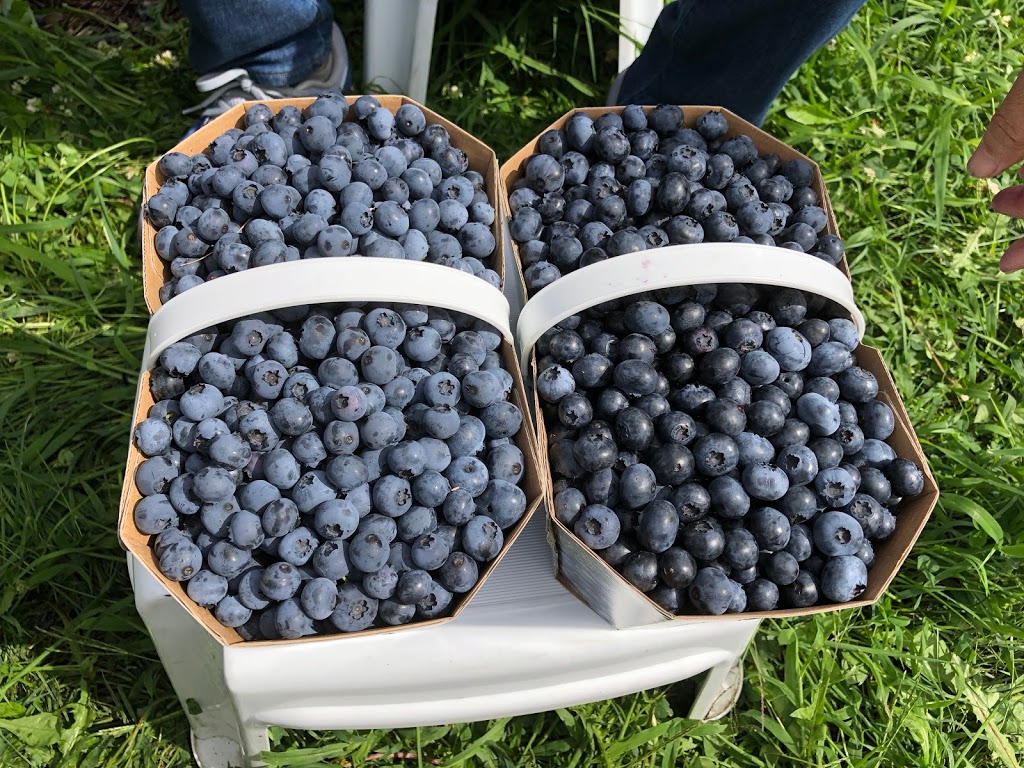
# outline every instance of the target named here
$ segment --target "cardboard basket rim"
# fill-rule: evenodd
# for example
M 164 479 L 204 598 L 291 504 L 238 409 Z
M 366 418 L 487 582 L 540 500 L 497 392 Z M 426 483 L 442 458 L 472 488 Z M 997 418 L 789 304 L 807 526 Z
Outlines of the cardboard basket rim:
M 275 109 L 285 106 L 304 107 L 316 100 L 316 96 L 260 100 L 251 100 L 235 105 L 155 158 L 144 171 L 138 226 L 141 244 L 141 257 L 144 298 L 149 314 L 155 313 L 163 304 L 159 298 L 159 292 L 169 274 L 170 265 L 157 255 L 154 240 L 157 230 L 145 216 L 145 205 L 163 182 L 157 166 L 161 156 L 170 152 L 187 150 L 188 155 L 200 152 L 208 145 L 207 137 L 212 138 L 231 128 L 244 127 L 244 111 L 255 104 L 265 104 Z M 499 201 L 502 195 L 498 158 L 493 148 L 436 111 L 402 94 L 371 94 L 384 106 L 392 111 L 406 104 L 414 105 L 423 111 L 428 123 L 440 123 L 457 142 L 453 140 L 452 145 L 464 150 L 469 155 L 479 155 L 481 162 L 475 162 L 470 156 L 470 169 L 478 171 L 484 176 L 486 190 L 497 215 L 490 229 L 497 242 L 491 267 L 500 275 L 503 286 L 508 277 L 501 255 L 500 240 L 502 236 L 499 223 Z M 354 94 L 345 96 L 350 106 L 361 96 Z M 232 275 L 224 275 L 221 279 L 229 279 Z M 350 111 L 346 117 L 346 122 L 350 121 Z

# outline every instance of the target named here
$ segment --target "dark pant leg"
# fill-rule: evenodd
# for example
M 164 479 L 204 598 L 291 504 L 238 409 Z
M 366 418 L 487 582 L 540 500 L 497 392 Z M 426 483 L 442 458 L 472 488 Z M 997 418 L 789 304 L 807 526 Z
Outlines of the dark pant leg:
M 643 51 L 625 74 L 618 97 L 618 104 L 719 104 L 759 125 L 789 78 L 814 52 L 844 28 L 866 0 L 677 0 L 664 8 Z
M 192 66 L 202 74 L 238 67 L 246 68 L 254 80 L 261 85 L 275 87 L 293 85 L 307 78 L 325 60 L 331 48 L 333 10 L 329 0 L 178 0 L 178 4 L 190 21 L 189 56 Z

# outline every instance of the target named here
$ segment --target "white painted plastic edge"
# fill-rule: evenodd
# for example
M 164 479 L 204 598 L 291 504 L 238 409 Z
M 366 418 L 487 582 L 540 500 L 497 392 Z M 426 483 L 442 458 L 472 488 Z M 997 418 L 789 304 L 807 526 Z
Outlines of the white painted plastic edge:
M 430 67 L 437 6 L 437 0 L 364 0 L 364 38 L 363 81 L 381 88 L 386 92 L 399 91 L 421 103 L 425 101 Z
M 531 351 L 545 331 L 564 319 L 595 305 L 640 292 L 679 286 L 721 283 L 742 283 L 795 288 L 830 299 L 848 311 L 861 338 L 865 330 L 864 318 L 855 303 L 851 284 L 839 269 L 813 256 L 777 247 L 742 243 L 703 243 L 703 244 L 671 246 L 618 256 L 585 267 L 562 277 L 544 288 L 527 301 L 519 316 L 517 331 L 521 367 L 527 380 Z
M 653 27 L 665 4 L 664 0 L 619 0 L 619 23 L 621 31 L 618 44 L 618 68 L 621 73 L 631 65 L 638 55 L 637 42 L 641 48 L 646 45 Z
M 509 321 L 510 304 L 502 292 L 475 276 L 447 266 L 402 260 L 354 258 L 327 258 L 270 265 L 233 274 L 199 285 L 175 297 L 160 308 L 150 319 L 142 362 L 143 371 L 152 369 L 162 351 L 177 340 L 223 322 L 255 313 L 298 305 L 340 302 L 369 302 L 423 304 L 466 313 L 488 322 L 513 346 L 514 340 Z

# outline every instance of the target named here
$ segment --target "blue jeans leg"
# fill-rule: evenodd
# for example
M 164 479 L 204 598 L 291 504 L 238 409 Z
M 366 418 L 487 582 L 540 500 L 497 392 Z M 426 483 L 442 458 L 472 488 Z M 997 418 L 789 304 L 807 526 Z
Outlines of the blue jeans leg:
M 330 0 L 177 0 L 190 23 L 189 56 L 192 66 L 202 74 L 238 67 L 247 69 L 254 81 L 263 86 L 278 87 L 294 85 L 309 77 L 325 60 L 331 49 L 333 14 Z
M 771 104 L 795 71 L 819 48 L 844 28 L 866 0 L 677 0 L 663 8 L 645 48 L 624 75 L 618 97 L 618 104 L 714 104 L 723 106 L 760 126 Z

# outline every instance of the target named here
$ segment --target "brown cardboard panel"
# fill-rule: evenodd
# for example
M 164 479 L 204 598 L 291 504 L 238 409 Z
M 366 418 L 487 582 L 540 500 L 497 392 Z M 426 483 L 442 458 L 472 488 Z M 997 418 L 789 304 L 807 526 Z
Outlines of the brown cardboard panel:
M 353 634 L 359 636 L 387 633 L 442 624 L 458 615 L 479 590 L 542 503 L 545 486 L 546 468 L 538 461 L 535 434 L 528 416 L 529 405 L 514 349 L 504 341 L 500 351 L 506 367 L 513 376 L 514 384 L 512 400 L 524 414 L 524 423 L 514 441 L 524 454 L 526 466 L 522 486 L 527 498 L 527 510 L 522 519 L 506 534 L 504 547 L 495 560 L 480 568 L 480 578 L 473 590 L 453 600 L 454 608 L 449 616 L 396 627 L 377 628 Z M 214 636 L 225 645 L 245 643 L 236 630 L 222 626 L 209 610 L 198 606 L 189 599 L 182 584 L 169 580 L 160 572 L 150 545 L 152 537 L 141 533 L 135 525 L 132 513 L 141 496 L 134 482 L 135 471 L 145 458 L 132 443 L 129 449 L 119 508 L 118 538 L 122 546 L 133 554 L 162 584 L 181 605 Z M 144 419 L 154 401 L 149 389 L 150 371 L 144 371 L 139 380 L 133 426 Z M 246 646 L 315 642 L 341 639 L 351 635 L 338 634 L 289 640 L 250 642 Z
M 718 110 L 727 118 L 729 125 L 728 137 L 744 132 L 750 137 L 760 153 L 774 152 L 784 161 L 801 158 L 811 164 L 814 169 L 814 188 L 828 217 L 827 232 L 839 236 L 833 209 L 817 163 L 764 131 L 722 107 L 702 105 L 683 105 L 684 127 L 693 127 L 700 115 L 709 110 Z M 541 133 L 502 165 L 500 172 L 507 193 L 515 182 L 523 175 L 526 160 L 536 151 Z M 582 113 L 594 118 L 609 112 L 621 113 L 624 107 L 589 107 L 572 110 L 556 120 L 544 131 L 562 128 L 573 114 Z M 838 266 L 849 279 L 850 274 L 845 256 Z M 518 244 L 512 243 L 518 269 L 523 272 L 519 256 Z M 654 107 L 646 106 L 645 110 L 650 111 Z
M 502 198 L 496 154 L 485 144 L 435 112 L 405 96 L 376 95 L 382 106 L 393 112 L 405 104 L 414 104 L 424 111 L 428 124 L 437 123 L 445 127 L 451 137 L 451 144 L 466 153 L 470 168 L 484 175 L 487 195 L 499 213 Z M 154 242 L 156 231 L 144 215 L 140 215 L 142 248 L 144 293 L 147 307 L 152 314 L 160 307 L 159 290 L 170 277 L 170 266 L 157 255 Z M 212 140 L 231 128 L 244 127 L 244 111 L 255 102 L 245 102 L 229 110 L 170 149 L 192 155 L 202 152 Z M 156 193 L 164 180 L 154 161 L 146 170 L 143 188 L 143 203 Z M 270 100 L 263 102 L 275 111 L 286 105 L 303 108 L 314 101 L 314 97 Z M 501 215 L 497 214 L 491 230 L 497 243 L 501 242 Z M 500 260 L 500 253 L 495 253 L 493 268 L 504 279 L 504 265 Z M 352 95 L 345 97 L 351 106 L 359 96 Z
M 534 395 L 538 433 L 538 456 L 547 480 L 549 542 L 554 548 L 556 568 L 560 580 L 585 603 L 617 628 L 664 621 L 726 621 L 753 618 L 780 618 L 802 616 L 871 605 L 880 598 L 908 556 L 937 502 L 939 491 L 926 459 L 892 379 L 877 349 L 862 344 L 856 352 L 857 364 L 872 372 L 878 380 L 880 389 L 879 398 L 892 407 L 896 420 L 896 429 L 888 440 L 899 456 L 912 459 L 920 465 L 925 475 L 925 488 L 920 496 L 904 502 L 897 516 L 897 524 L 893 536 L 875 546 L 876 562 L 870 571 L 867 589 L 859 599 L 844 604 L 827 604 L 798 609 L 789 609 L 710 616 L 697 614 L 671 615 L 626 581 L 608 564 L 579 540 L 572 531 L 554 517 L 553 488 L 549 459 L 545 421 L 538 396 Z M 532 362 L 532 376 L 536 379 L 536 357 Z

